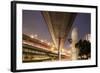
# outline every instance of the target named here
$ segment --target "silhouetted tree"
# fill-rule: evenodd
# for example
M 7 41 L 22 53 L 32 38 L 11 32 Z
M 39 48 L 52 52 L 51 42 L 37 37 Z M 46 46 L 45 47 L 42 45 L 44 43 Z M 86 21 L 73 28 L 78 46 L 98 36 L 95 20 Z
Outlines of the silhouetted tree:
M 79 48 L 79 56 L 81 56 L 86 55 L 88 59 L 89 55 L 90 57 L 91 49 L 91 43 L 89 41 L 85 40 L 79 40 L 79 42 L 74 45 L 76 46 L 74 47 Z

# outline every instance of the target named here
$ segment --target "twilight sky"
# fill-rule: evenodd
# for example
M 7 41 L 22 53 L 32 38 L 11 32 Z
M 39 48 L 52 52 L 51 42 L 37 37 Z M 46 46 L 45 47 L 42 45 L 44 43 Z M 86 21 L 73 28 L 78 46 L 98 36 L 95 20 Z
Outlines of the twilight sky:
M 46 40 L 49 42 L 53 42 L 52 41 L 47 25 L 48 24 L 46 24 L 40 11 L 35 11 L 27 10 L 23 10 L 23 26 L 22 30 L 23 28 L 23 33 L 29 35 L 33 35 L 37 34 L 39 39 Z M 91 24 L 91 15 L 88 13 L 78 13 L 72 27 L 77 27 L 78 29 L 79 35 L 79 39 L 83 38 L 87 33 L 90 33 L 91 28 L 90 30 Z M 65 46 L 66 47 L 68 47 L 68 41 L 66 41 Z M 68 38 L 70 38 L 70 36 L 71 32 L 70 31 Z

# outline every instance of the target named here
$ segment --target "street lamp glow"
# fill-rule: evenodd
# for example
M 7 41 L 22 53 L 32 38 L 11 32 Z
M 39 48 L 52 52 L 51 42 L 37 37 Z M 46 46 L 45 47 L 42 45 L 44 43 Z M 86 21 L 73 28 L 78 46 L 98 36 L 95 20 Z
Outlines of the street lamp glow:
M 61 51 L 64 52 L 65 51 L 62 47 Z
M 54 51 L 54 48 L 52 46 L 51 51 Z
M 44 40 L 41 40 L 41 42 L 44 42 Z
M 50 45 L 50 43 L 46 43 L 49 45 Z
M 29 36 L 32 38 L 34 38 L 34 36 L 32 35 Z
M 67 50 L 67 53 L 70 54 L 71 54 L 71 50 Z

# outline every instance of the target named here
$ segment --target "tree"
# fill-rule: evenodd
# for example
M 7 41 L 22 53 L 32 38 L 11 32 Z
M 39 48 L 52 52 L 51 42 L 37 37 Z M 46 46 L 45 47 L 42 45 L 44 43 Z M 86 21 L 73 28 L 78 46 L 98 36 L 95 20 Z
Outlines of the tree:
M 85 40 L 79 40 L 78 43 L 75 44 L 75 47 L 78 48 L 79 48 L 79 57 L 80 55 L 81 59 L 85 59 L 81 57 L 85 55 L 86 55 L 87 59 L 90 57 L 91 49 L 91 43 L 89 41 Z

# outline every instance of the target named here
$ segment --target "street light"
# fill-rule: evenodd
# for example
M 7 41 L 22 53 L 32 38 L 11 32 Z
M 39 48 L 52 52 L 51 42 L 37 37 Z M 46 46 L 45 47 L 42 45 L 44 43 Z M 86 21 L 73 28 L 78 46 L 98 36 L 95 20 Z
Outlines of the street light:
M 47 44 L 50 45 L 49 41 Z
M 41 40 L 41 42 L 44 42 L 44 40 Z
M 30 35 L 31 38 L 34 38 L 34 35 Z

